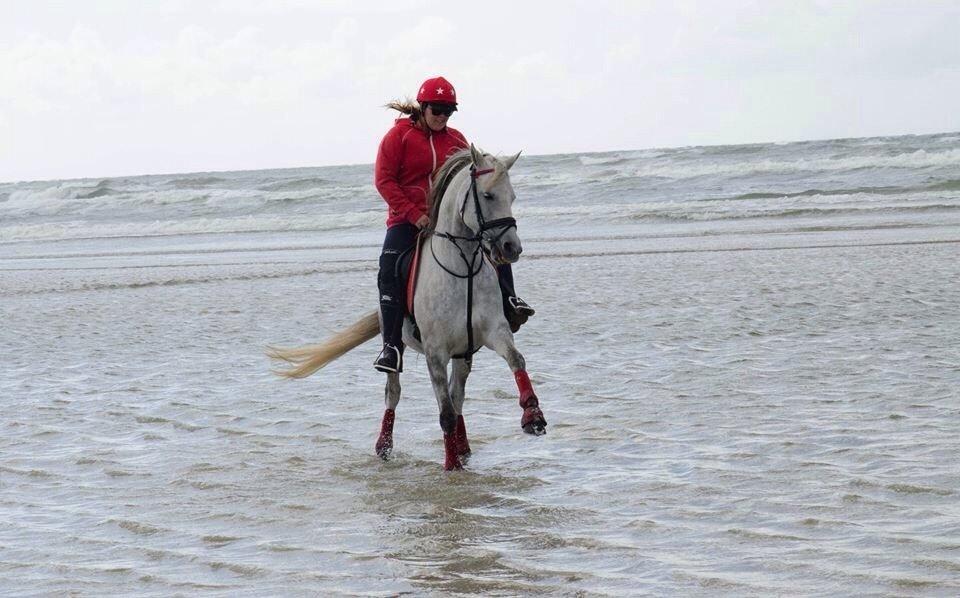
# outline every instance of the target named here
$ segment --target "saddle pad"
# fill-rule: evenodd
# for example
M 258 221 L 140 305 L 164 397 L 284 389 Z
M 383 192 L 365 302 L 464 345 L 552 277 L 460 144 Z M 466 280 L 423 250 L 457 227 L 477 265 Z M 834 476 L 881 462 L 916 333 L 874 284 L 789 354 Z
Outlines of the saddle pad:
M 411 260 L 406 275 L 406 313 L 412 317 L 414 314 L 414 296 L 419 269 L 419 262 L 424 235 L 419 233 L 415 242 Z

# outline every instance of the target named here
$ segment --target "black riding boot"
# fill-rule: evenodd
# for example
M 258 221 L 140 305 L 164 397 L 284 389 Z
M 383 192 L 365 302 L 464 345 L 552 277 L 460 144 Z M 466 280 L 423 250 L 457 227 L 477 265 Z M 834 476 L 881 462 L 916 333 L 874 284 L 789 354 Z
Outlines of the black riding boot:
M 380 270 L 378 274 L 378 287 L 380 295 L 380 307 L 382 327 L 383 348 L 374 363 L 374 367 L 379 371 L 387 373 L 402 373 L 402 358 L 404 347 L 402 340 L 402 329 L 404 313 L 395 272 L 396 260 L 399 252 L 387 249 L 380 257 Z
M 526 323 L 529 317 L 535 315 L 535 310 L 522 299 L 517 296 L 514 288 L 511 264 L 503 264 L 497 268 L 503 302 L 504 313 L 512 332 L 517 332 L 522 324 Z
M 402 373 L 402 359 L 404 347 L 402 340 L 402 326 L 403 316 L 402 309 L 397 305 L 390 305 L 381 301 L 381 315 L 383 326 L 382 334 L 383 340 L 383 346 L 381 351 L 374 363 L 374 367 L 379 371 L 387 373 Z

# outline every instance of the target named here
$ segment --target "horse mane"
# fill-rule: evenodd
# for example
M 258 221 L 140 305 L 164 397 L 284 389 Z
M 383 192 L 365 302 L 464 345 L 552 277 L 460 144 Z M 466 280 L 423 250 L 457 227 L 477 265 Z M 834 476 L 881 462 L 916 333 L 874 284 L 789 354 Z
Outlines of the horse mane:
M 453 177 L 464 167 L 472 161 L 471 153 L 469 149 L 462 149 L 449 156 L 439 170 L 435 173 L 428 200 L 430 221 L 432 225 L 436 224 L 442 198 Z
M 472 156 L 470 148 L 465 148 L 450 155 L 441 167 L 435 174 L 428 199 L 429 213 L 431 224 L 436 225 L 441 201 L 452 179 L 464 167 L 472 162 Z M 490 185 L 494 184 L 502 175 L 505 170 L 499 160 L 493 159 L 493 165 L 495 170 L 490 179 Z M 489 154 L 481 153 L 485 157 L 491 156 Z

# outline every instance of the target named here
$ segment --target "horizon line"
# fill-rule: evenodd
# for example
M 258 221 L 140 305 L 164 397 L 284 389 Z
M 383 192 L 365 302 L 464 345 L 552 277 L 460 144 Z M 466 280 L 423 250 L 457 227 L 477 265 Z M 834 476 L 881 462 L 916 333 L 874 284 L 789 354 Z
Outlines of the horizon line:
M 601 154 L 619 152 L 628 152 L 706 147 L 731 147 L 774 144 L 787 145 L 817 142 L 858 140 L 905 137 L 919 137 L 960 134 L 960 130 L 922 133 L 912 133 L 842 137 L 828 137 L 809 139 L 777 140 L 731 143 L 713 143 L 666 146 L 661 145 L 638 148 L 625 148 L 590 151 L 565 151 L 527 155 L 527 157 L 547 157 L 552 156 Z M 10 180 L 0 180 L 1 185 L 14 185 L 26 183 L 65 182 L 97 179 L 101 181 L 124 178 L 139 178 L 157 176 L 215 174 L 326 168 L 349 167 L 372 165 L 374 162 L 356 162 L 354 163 L 319 164 L 296 166 L 277 166 L 262 168 L 223 169 L 209 170 L 196 170 L 113 175 L 107 176 L 76 176 L 61 178 L 45 178 Z

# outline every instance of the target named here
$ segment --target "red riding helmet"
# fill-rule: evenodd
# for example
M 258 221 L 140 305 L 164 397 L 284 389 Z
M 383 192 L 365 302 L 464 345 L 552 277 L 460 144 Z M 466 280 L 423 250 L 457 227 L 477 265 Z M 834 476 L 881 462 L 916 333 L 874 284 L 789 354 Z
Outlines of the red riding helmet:
M 421 103 L 443 103 L 457 105 L 457 99 L 454 87 L 444 77 L 436 77 L 427 80 L 422 84 L 417 95 L 417 101 Z

